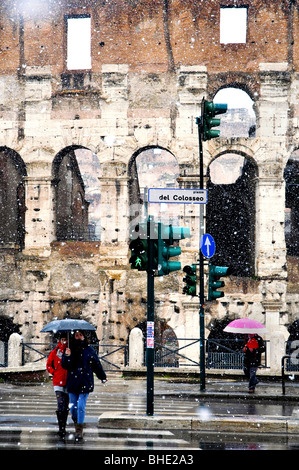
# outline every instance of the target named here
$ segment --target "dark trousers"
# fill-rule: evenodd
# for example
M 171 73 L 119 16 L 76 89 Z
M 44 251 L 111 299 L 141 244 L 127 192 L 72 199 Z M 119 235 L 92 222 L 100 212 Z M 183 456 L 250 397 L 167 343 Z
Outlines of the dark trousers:
M 244 372 L 245 376 L 249 381 L 249 390 L 254 390 L 258 382 L 259 382 L 256 376 L 256 373 L 258 368 L 255 366 L 244 366 Z
M 57 404 L 57 411 L 63 411 L 67 410 L 69 402 L 69 394 L 61 391 L 56 391 L 55 394 L 56 394 Z

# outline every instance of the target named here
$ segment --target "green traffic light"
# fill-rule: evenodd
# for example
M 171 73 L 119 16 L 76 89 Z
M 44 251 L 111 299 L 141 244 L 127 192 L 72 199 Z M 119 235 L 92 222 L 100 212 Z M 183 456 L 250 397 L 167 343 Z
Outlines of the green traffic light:
M 130 233 L 130 237 L 131 241 L 129 247 L 131 251 L 131 255 L 129 261 L 132 269 L 136 269 L 140 271 L 146 271 L 150 268 L 156 270 L 158 276 L 162 276 L 181 269 L 181 263 L 178 261 L 171 261 L 168 259 L 181 255 L 181 248 L 178 246 L 173 246 L 173 242 L 190 237 L 190 229 L 185 227 L 174 227 L 171 225 L 165 225 L 160 222 L 154 223 L 150 227 L 145 223 L 137 224 Z M 151 252 L 153 258 L 149 264 L 149 243 L 151 243 Z
M 129 260 L 132 269 L 138 269 L 139 271 L 143 271 L 147 270 L 148 265 L 147 244 L 147 240 L 142 240 L 139 238 L 136 239 L 131 241 L 129 245 L 129 247 L 131 250 L 131 256 Z
M 131 241 L 129 245 L 131 252 L 131 256 L 129 260 L 132 269 L 136 269 L 140 271 L 146 271 L 148 267 L 148 249 L 147 228 L 146 223 L 141 223 L 136 225 L 130 233 L 130 237 Z
M 224 281 L 220 281 L 219 278 L 222 277 L 229 275 L 230 271 L 230 267 L 215 266 L 211 264 L 209 266 L 209 276 L 208 297 L 208 301 L 215 300 L 224 296 L 224 292 L 223 291 L 219 291 L 216 289 L 218 289 L 225 286 L 225 285 Z
M 181 247 L 175 247 L 169 246 L 170 242 L 169 240 L 164 240 L 159 237 L 158 244 L 158 276 L 168 275 L 171 272 L 176 271 L 181 269 L 181 263 L 177 261 L 169 261 L 169 258 L 177 256 L 181 254 Z
M 227 111 L 227 104 L 216 103 L 216 104 L 211 101 L 210 102 L 203 99 L 202 106 L 202 138 L 204 141 L 212 139 L 220 136 L 220 131 L 211 128 L 220 126 L 220 119 L 213 119 L 215 115 L 222 114 Z
M 185 227 L 174 227 L 171 225 L 165 225 L 160 222 L 158 224 L 158 260 L 157 275 L 162 276 L 181 269 L 181 263 L 178 261 L 170 261 L 169 258 L 175 257 L 181 255 L 181 248 L 176 246 L 172 246 L 175 240 L 179 240 L 190 237 L 190 229 Z
M 193 264 L 192 265 L 188 265 L 183 268 L 183 270 L 186 274 L 186 275 L 183 279 L 183 280 L 186 284 L 183 289 L 183 294 L 194 296 L 196 296 L 196 287 L 197 281 L 196 270 L 196 266 L 197 265 Z

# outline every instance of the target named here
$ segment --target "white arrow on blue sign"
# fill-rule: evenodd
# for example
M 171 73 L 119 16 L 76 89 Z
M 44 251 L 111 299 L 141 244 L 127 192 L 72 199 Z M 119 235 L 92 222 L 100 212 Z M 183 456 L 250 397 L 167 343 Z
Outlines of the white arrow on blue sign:
M 201 243 L 201 249 L 203 256 L 207 258 L 211 258 L 215 253 L 216 246 L 213 237 L 209 234 L 205 234 L 202 236 Z

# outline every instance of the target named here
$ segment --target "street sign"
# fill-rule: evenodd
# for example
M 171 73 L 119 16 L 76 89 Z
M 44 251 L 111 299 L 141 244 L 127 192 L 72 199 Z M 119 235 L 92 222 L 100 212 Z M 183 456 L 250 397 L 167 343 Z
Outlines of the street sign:
M 154 322 L 152 321 L 147 321 L 147 348 L 154 348 Z
M 173 203 L 196 204 L 207 204 L 207 190 L 201 189 L 187 189 L 165 188 L 149 188 L 148 193 L 148 203 Z
M 215 253 L 215 249 L 216 247 L 215 242 L 212 236 L 208 234 L 204 234 L 201 240 L 201 249 L 203 256 L 207 258 L 211 258 Z

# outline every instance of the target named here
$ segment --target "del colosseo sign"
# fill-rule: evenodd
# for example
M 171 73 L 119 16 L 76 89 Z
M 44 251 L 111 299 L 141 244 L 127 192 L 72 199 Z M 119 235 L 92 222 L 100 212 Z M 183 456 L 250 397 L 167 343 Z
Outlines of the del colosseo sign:
M 207 204 L 207 190 L 201 189 L 186 189 L 164 188 L 149 188 L 148 193 L 148 203 L 175 203 L 198 204 Z

